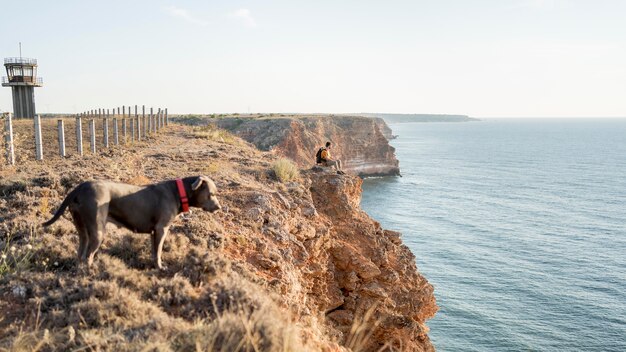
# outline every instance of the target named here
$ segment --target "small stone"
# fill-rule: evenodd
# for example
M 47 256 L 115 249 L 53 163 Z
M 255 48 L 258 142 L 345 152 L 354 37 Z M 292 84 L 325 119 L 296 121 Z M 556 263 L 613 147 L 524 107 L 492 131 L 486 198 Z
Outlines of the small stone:
M 371 283 L 360 288 L 362 289 L 359 291 L 363 294 L 378 298 L 386 298 L 389 296 L 388 295 L 382 287 L 378 284 L 374 282 Z
M 307 217 L 313 217 L 319 215 L 314 207 L 307 207 L 302 209 L 302 214 Z
M 352 312 L 345 310 L 335 310 L 328 314 L 327 317 L 338 323 L 340 325 L 351 325 L 354 319 L 354 316 Z
M 397 245 L 400 245 L 402 242 L 401 237 L 401 233 L 396 231 L 386 230 L 383 231 L 383 232 L 386 237 L 393 243 Z
M 24 286 L 18 285 L 16 286 L 14 286 L 12 290 L 13 295 L 19 298 L 25 298 L 26 294 L 26 289 Z

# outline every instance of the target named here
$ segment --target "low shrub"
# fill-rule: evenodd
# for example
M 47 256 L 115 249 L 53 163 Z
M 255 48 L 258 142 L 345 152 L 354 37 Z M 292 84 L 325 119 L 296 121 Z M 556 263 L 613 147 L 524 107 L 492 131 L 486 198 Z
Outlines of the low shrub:
M 285 158 L 281 158 L 273 164 L 273 170 L 278 180 L 283 183 L 295 180 L 299 177 L 299 172 L 298 168 L 292 160 Z

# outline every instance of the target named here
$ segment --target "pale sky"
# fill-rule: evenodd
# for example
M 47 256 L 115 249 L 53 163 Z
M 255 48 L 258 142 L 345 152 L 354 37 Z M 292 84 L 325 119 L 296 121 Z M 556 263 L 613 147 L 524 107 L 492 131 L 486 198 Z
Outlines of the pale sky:
M 0 55 L 6 57 L 18 56 L 18 41 L 23 43 L 23 56 L 37 58 L 44 87 L 35 90 L 37 112 L 78 112 L 92 108 L 139 104 L 169 108 L 170 113 L 297 112 L 341 113 L 362 112 L 466 114 L 477 117 L 626 117 L 626 0 L 455 0 L 373 1 L 168 1 L 157 0 L 57 1 L 1 0 Z M 12 110 L 10 88 L 0 87 L 0 111 Z

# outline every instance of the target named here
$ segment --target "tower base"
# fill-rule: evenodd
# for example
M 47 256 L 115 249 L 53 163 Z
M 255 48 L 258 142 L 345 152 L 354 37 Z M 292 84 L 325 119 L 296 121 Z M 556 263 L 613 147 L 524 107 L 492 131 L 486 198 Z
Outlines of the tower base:
M 36 113 L 35 107 L 34 92 L 34 86 L 12 86 L 13 100 L 13 110 L 15 118 L 34 118 Z

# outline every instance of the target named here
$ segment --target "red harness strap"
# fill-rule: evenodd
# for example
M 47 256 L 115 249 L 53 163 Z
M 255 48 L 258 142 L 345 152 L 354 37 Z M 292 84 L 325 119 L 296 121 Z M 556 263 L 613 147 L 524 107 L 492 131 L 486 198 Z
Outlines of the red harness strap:
M 178 178 L 180 179 L 176 179 L 176 183 L 177 185 L 178 191 L 182 206 L 182 211 L 184 212 L 188 212 L 189 210 L 189 204 L 187 195 L 183 184 L 182 179 Z

